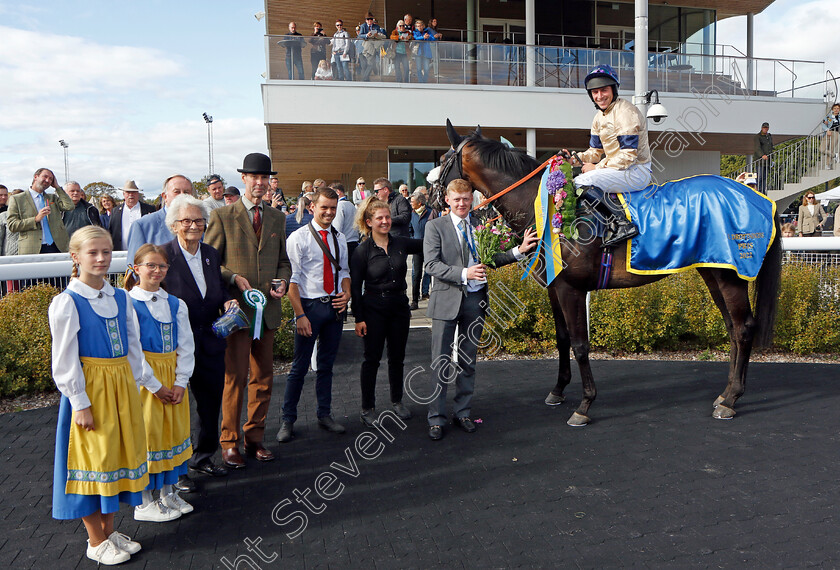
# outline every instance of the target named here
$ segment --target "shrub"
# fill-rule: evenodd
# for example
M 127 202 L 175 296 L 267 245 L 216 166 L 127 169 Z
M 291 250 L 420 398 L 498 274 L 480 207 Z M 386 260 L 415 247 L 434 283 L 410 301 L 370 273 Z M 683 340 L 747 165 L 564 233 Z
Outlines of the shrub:
M 657 350 L 729 350 L 729 340 L 722 317 L 699 274 L 692 271 L 674 275 L 644 287 L 593 292 L 590 304 L 590 341 L 593 348 L 613 352 L 641 352 Z M 800 354 L 838 352 L 840 345 L 840 268 L 821 268 L 811 265 L 785 265 L 783 269 L 774 341 L 777 348 Z M 489 355 L 497 349 L 514 354 L 545 353 L 555 347 L 553 318 L 546 290 L 532 280 L 520 281 L 521 271 L 516 265 L 489 272 L 491 302 L 483 342 Z
M 273 348 L 274 357 L 281 360 L 288 361 L 292 360 L 294 352 L 294 338 L 295 330 L 294 317 L 291 304 L 288 300 L 284 300 L 281 306 L 282 324 L 278 328 L 275 333 Z
M 59 293 L 58 289 L 49 285 L 41 284 L 19 292 L 10 293 L 0 300 L 0 396 L 5 397 L 55 389 L 51 373 L 51 337 L 47 313 L 52 298 Z

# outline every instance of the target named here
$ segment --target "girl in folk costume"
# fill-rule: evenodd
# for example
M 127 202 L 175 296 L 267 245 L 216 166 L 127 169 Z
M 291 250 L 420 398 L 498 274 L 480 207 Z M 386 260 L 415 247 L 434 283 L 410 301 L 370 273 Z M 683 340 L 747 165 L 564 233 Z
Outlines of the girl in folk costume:
M 192 451 L 190 436 L 190 422 L 189 401 L 186 388 L 194 367 L 194 341 L 187 308 L 184 302 L 166 292 L 161 286 L 168 270 L 168 259 L 163 248 L 147 243 L 139 248 L 134 257 L 133 271 L 126 276 L 125 284 L 135 308 L 146 365 L 144 376 L 157 378 L 169 392 L 167 398 L 158 398 L 150 390 L 141 390 L 148 454 L 149 485 L 143 492 L 143 504 L 135 508 L 135 520 L 165 523 L 193 511 L 193 507 L 181 498 L 173 486 L 181 475 L 186 475 Z M 160 496 L 156 501 L 151 493 L 155 489 L 160 489 Z
M 99 226 L 87 226 L 75 232 L 68 246 L 74 266 L 71 280 L 66 290 L 53 299 L 48 312 L 52 336 L 52 367 L 55 383 L 62 394 L 57 425 L 52 516 L 57 519 L 82 519 L 88 534 L 87 557 L 107 566 L 125 562 L 142 547 L 114 529 L 114 515 L 121 502 L 135 506 L 141 502 L 141 492 L 148 484 L 145 435 L 140 396 L 135 378 L 148 390 L 166 399 L 170 393 L 153 376 L 143 377 L 144 361 L 133 307 L 125 291 L 115 289 L 105 279 L 111 262 L 112 242 L 109 233 Z

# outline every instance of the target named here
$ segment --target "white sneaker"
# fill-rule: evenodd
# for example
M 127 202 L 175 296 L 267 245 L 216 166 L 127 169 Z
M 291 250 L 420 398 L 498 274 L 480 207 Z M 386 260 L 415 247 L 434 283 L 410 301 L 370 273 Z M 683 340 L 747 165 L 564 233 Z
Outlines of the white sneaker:
M 141 550 L 141 546 L 138 542 L 132 541 L 130 537 L 121 533 L 114 531 L 108 538 L 116 547 L 131 555 L 135 554 Z
M 108 565 L 116 565 L 130 560 L 130 555 L 116 546 L 115 544 L 107 539 L 95 547 L 91 546 L 89 540 L 86 554 L 88 558 L 95 561 L 99 564 Z
M 134 517 L 136 521 L 157 522 L 168 522 L 180 518 L 181 514 L 180 510 L 176 509 L 171 509 L 167 506 L 159 499 L 158 499 L 145 506 L 139 506 L 135 507 Z
M 163 504 L 171 509 L 179 511 L 182 515 L 190 513 L 194 511 L 194 507 L 181 498 L 176 490 L 171 494 L 161 497 Z

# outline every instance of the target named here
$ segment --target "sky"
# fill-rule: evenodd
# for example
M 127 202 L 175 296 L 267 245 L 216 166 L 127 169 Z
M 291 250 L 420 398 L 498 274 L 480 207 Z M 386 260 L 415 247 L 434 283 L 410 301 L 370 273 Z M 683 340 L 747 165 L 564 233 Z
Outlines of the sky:
M 68 142 L 69 176 L 83 184 L 100 180 L 118 187 L 133 179 L 149 198 L 159 192 L 164 178 L 179 172 L 197 181 L 208 173 L 207 126 L 201 114 L 206 112 L 213 117 L 215 171 L 235 185 L 244 154 L 267 151 L 260 86 L 265 69 L 264 24 L 253 16 L 264 9 L 263 0 L 147 0 L 129 3 L 92 0 L 23 2 L 0 0 L 0 182 L 11 188 L 28 188 L 34 171 L 43 165 L 54 170 L 60 182 L 64 181 L 64 155 L 59 140 Z M 755 18 L 755 57 L 826 61 L 826 67 L 840 77 L 840 12 L 833 8 L 837 0 L 778 0 Z M 724 20 L 718 25 L 717 42 L 746 51 L 746 18 L 740 17 Z

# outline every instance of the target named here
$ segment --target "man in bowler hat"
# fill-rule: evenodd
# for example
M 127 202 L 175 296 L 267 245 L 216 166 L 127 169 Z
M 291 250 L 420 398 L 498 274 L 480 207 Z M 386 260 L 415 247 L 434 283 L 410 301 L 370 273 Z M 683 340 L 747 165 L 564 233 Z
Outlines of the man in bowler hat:
M 285 215 L 262 200 L 269 188 L 269 176 L 274 174 L 269 156 L 259 153 L 251 153 L 245 157 L 240 173 L 245 188 L 236 204 L 212 210 L 204 241 L 219 251 L 223 277 L 229 285 L 231 296 L 237 300 L 252 322 L 254 330 L 240 330 L 228 336 L 225 357 L 225 380 L 220 441 L 224 463 L 231 469 L 245 468 L 245 462 L 239 450 L 239 440 L 244 439 L 244 453 L 260 461 L 272 461 L 275 455 L 263 445 L 265 421 L 270 401 L 273 377 L 273 342 L 275 330 L 281 323 L 281 298 L 285 295 L 291 275 L 291 267 L 286 253 Z M 257 322 L 257 311 L 243 298 L 243 294 L 252 288 L 260 290 L 267 300 L 262 315 L 262 323 Z M 240 431 L 240 414 L 246 387 L 248 395 L 247 420 Z M 278 287 L 272 288 L 273 279 L 280 279 Z

